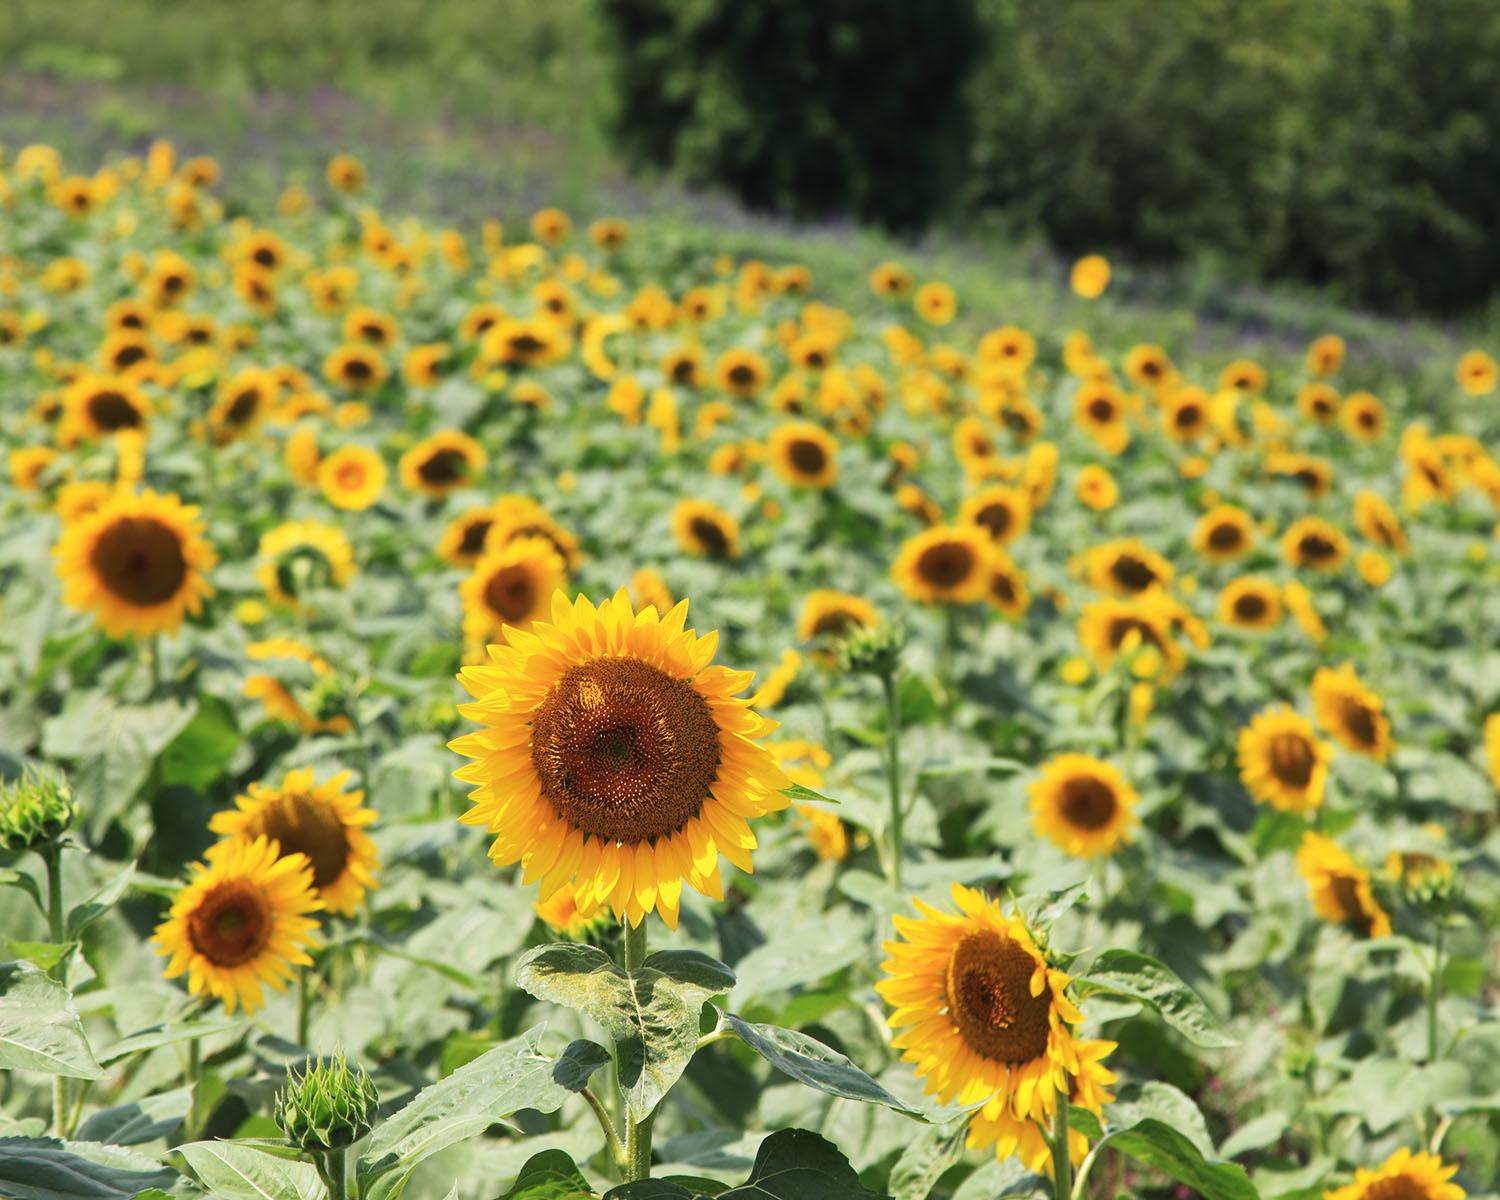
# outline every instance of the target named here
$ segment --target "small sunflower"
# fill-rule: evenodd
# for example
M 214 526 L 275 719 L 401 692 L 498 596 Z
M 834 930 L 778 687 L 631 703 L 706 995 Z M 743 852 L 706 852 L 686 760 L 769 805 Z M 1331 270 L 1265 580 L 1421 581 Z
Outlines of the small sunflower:
M 1020 620 L 1029 609 L 1030 597 L 1025 574 L 1001 551 L 996 556 L 992 566 L 986 597 L 991 606 L 1012 620 Z
M 58 459 L 57 451 L 50 446 L 33 446 L 11 450 L 6 459 L 12 483 L 18 491 L 40 491 L 43 478 Z
M 939 327 L 949 325 L 957 314 L 958 300 L 954 289 L 945 282 L 935 281 L 923 285 L 916 291 L 913 302 L 916 313 L 928 324 Z
M 476 562 L 473 571 L 460 586 L 466 639 L 473 645 L 481 645 L 507 627 L 525 629 L 546 614 L 552 595 L 566 583 L 566 564 L 551 543 L 540 536 L 522 536 L 488 551 Z
M 456 489 L 472 484 L 485 467 L 487 456 L 482 446 L 472 437 L 458 430 L 445 430 L 423 439 L 404 454 L 399 462 L 399 475 L 403 485 L 410 490 L 440 499 Z
M 1137 344 L 1127 352 L 1124 367 L 1127 377 L 1140 386 L 1157 387 L 1172 379 L 1174 372 L 1170 358 L 1161 346 L 1153 344 Z
M 1191 538 L 1193 549 L 1201 556 L 1213 563 L 1227 563 L 1247 553 L 1254 545 L 1257 535 L 1257 527 L 1252 517 L 1242 509 L 1231 505 L 1218 505 L 1200 517 L 1194 528 Z
M 158 926 L 152 939 L 159 954 L 171 956 L 164 974 L 169 979 L 186 973 L 191 994 L 207 993 L 220 1000 L 231 1014 L 238 1005 L 249 1013 L 264 1004 L 263 983 L 281 992 L 293 974 L 292 967 L 312 965 L 306 949 L 313 943 L 317 920 L 306 915 L 324 907 L 312 885 L 313 867 L 304 854 L 281 856 L 276 842 L 260 837 L 238 841 L 205 864 L 193 863 L 191 879 L 171 907 L 169 918 Z
M 1342 402 L 1338 391 L 1328 383 L 1314 382 L 1306 385 L 1299 390 L 1296 397 L 1296 404 L 1299 413 L 1307 422 L 1322 425 L 1330 425 L 1338 419 Z
M 1450 1182 L 1457 1169 L 1457 1165 L 1447 1165 L 1436 1155 L 1400 1147 L 1376 1169 L 1358 1168 L 1353 1182 L 1341 1188 L 1324 1191 L 1324 1200 L 1464 1200 L 1465 1192 L 1459 1185 Z
M 739 556 L 740 525 L 730 514 L 709 501 L 686 499 L 679 501 L 672 510 L 670 520 L 673 534 L 684 552 L 700 557 L 721 560 L 732 560 Z
M 1172 566 L 1165 558 L 1135 539 L 1121 539 L 1090 548 L 1085 554 L 1085 572 L 1091 587 L 1113 594 L 1136 596 L 1165 589 L 1171 584 L 1174 573 Z
M 440 558 L 455 566 L 466 567 L 474 565 L 484 551 L 487 537 L 495 519 L 494 510 L 490 505 L 472 507 L 448 523 L 439 541 L 437 553 Z
M 767 445 L 771 464 L 779 476 L 790 484 L 806 488 L 827 489 L 838 479 L 837 440 L 821 426 L 805 421 L 783 423 L 771 432 Z
M 924 603 L 968 604 L 984 599 L 987 591 L 994 551 L 986 531 L 975 525 L 938 525 L 914 535 L 904 542 L 891 570 L 892 577 L 909 598 Z
M 1405 554 L 1408 548 L 1408 539 L 1400 520 L 1392 506 L 1377 493 L 1366 489 L 1355 494 L 1353 520 L 1355 528 L 1363 538 L 1400 554 Z
M 526 319 L 502 319 L 482 336 L 481 355 L 485 362 L 524 367 L 537 367 L 550 365 L 565 359 L 570 348 L 570 340 L 567 334 L 556 322 L 540 317 Z
M 1171 441 L 1182 443 L 1194 441 L 1209 430 L 1212 415 L 1211 402 L 1207 394 L 1198 388 L 1182 388 L 1166 396 L 1163 402 L 1162 426 L 1164 432 Z
M 1495 390 L 1500 381 L 1500 366 L 1493 357 L 1482 351 L 1472 350 L 1462 355 L 1455 369 L 1455 378 L 1466 395 L 1475 397 L 1487 395 Z
M 215 813 L 209 823 L 210 831 L 228 840 L 208 852 L 211 862 L 235 845 L 269 838 L 281 856 L 303 856 L 312 868 L 312 885 L 325 909 L 349 917 L 355 913 L 367 890 L 378 888 L 379 854 L 364 829 L 378 818 L 374 810 L 362 807 L 364 792 L 344 790 L 353 773 L 344 771 L 315 786 L 312 767 L 289 771 L 277 787 L 258 782 L 249 785 L 248 794 L 237 796 L 235 810 Z
M 349 344 L 338 348 L 331 352 L 324 361 L 323 374 L 328 382 L 356 392 L 371 391 L 383 385 L 389 374 L 389 366 L 376 349 L 366 344 Z
M 1131 840 L 1131 830 L 1139 822 L 1133 811 L 1138 802 L 1138 794 L 1113 765 L 1084 754 L 1069 753 L 1058 755 L 1043 764 L 1041 777 L 1027 789 L 1036 833 L 1046 837 L 1066 853 L 1080 858 L 1112 854 L 1121 843 Z
M 666 582 L 658 572 L 648 567 L 641 567 L 632 573 L 629 588 L 638 612 L 649 606 L 655 608 L 659 615 L 671 610 L 675 602 Z
M 152 412 L 152 405 L 146 394 L 133 380 L 123 377 L 87 375 L 70 384 L 63 394 L 63 414 L 59 435 L 66 441 L 97 438 L 127 430 L 141 430 L 146 428 Z
M 286 522 L 265 533 L 260 540 L 256 576 L 270 601 L 293 608 L 300 608 L 308 591 L 344 587 L 356 571 L 352 548 L 346 534 L 338 527 L 315 521 Z
M 1379 696 L 1364 686 L 1350 662 L 1336 668 L 1319 668 L 1312 681 L 1311 692 L 1316 718 L 1320 726 L 1350 751 L 1384 762 L 1391 749 L 1390 723 Z
M 913 282 L 909 271 L 898 263 L 892 262 L 883 262 L 872 269 L 869 278 L 870 289 L 875 295 L 885 297 L 899 297 L 910 291 Z
M 1284 705 L 1259 712 L 1238 734 L 1237 755 L 1241 779 L 1253 798 L 1283 811 L 1300 813 L 1315 810 L 1322 802 L 1329 768 L 1333 755 L 1331 747 L 1317 738 L 1310 722 Z
M 849 593 L 831 589 L 819 589 L 810 593 L 803 602 L 797 620 L 797 632 L 800 639 L 807 642 L 837 643 L 855 631 L 876 627 L 880 622 L 880 616 L 874 606 L 865 598 Z
M 1243 629 L 1264 630 L 1273 628 L 1280 623 L 1284 611 L 1279 588 L 1272 582 L 1263 578 L 1245 577 L 1231 581 L 1219 594 L 1217 614 L 1221 622 Z
M 763 356 L 751 349 L 739 347 L 727 350 L 717 360 L 714 370 L 714 380 L 719 389 L 737 398 L 748 399 L 757 395 L 765 388 L 770 376 L 770 368 Z
M 960 508 L 959 523 L 978 526 L 984 530 L 995 545 L 1004 546 L 1014 541 L 1025 533 L 1029 525 L 1031 513 L 1029 496 L 1024 490 L 994 484 L 967 498 Z
M 1307 371 L 1311 374 L 1322 378 L 1336 373 L 1343 364 L 1346 350 L 1344 338 L 1331 334 L 1322 336 L 1314 340 L 1309 347 L 1306 358 Z
M 623 590 L 597 608 L 581 595 L 571 603 L 560 591 L 552 598 L 552 621 L 538 623 L 531 634 L 505 630 L 506 644 L 490 647 L 488 663 L 466 668 L 458 678 L 476 700 L 459 711 L 485 728 L 453 741 L 453 750 L 475 760 L 454 774 L 474 786 L 474 807 L 460 819 L 498 835 L 489 853 L 497 865 L 522 862 L 525 882 L 541 881 L 542 900 L 573 882 L 579 911 L 586 915 L 606 905 L 635 926 L 653 909 L 675 928 L 683 882 L 716 899 L 722 895 L 718 861 L 721 853 L 744 872 L 753 870 L 750 851 L 758 844 L 746 821 L 786 806 L 786 779 L 760 740 L 775 727 L 735 696 L 751 682 L 746 673 L 709 665 L 718 640 L 685 628 L 687 601 L 660 616 L 652 607 L 636 614 Z
M 1104 380 L 1085 380 L 1074 395 L 1073 422 L 1086 432 L 1108 453 L 1117 454 L 1123 451 L 1129 443 L 1130 436 L 1126 421 L 1126 400 L 1114 383 Z
M 1106 598 L 1086 605 L 1081 612 L 1078 624 L 1079 637 L 1087 653 L 1099 669 L 1107 671 L 1122 653 L 1150 660 L 1156 665 L 1155 676 L 1164 679 L 1174 676 L 1186 663 L 1186 652 L 1174 635 L 1180 622 L 1180 607 L 1162 592 L 1152 592 L 1130 598 Z
M 1392 933 L 1390 918 L 1374 896 L 1369 874 L 1332 840 L 1309 830 L 1304 835 L 1296 855 L 1297 869 L 1306 882 L 1315 912 L 1324 920 L 1349 926 L 1362 937 L 1386 937 Z
M 204 539 L 198 508 L 183 505 L 176 496 L 146 491 L 138 496 L 118 492 L 93 512 L 67 524 L 53 552 L 58 560 L 55 569 L 64 582 L 64 601 L 76 609 L 93 612 L 97 623 L 112 637 L 175 632 L 186 617 L 201 612 L 203 599 L 213 592 L 204 575 L 218 561 L 212 546 Z
M 1336 527 L 1319 517 L 1305 516 L 1292 523 L 1282 537 L 1281 545 L 1283 556 L 1289 565 L 1327 572 L 1337 570 L 1347 557 L 1349 548 L 1347 536 Z
M 1107 468 L 1097 464 L 1087 464 L 1079 471 L 1075 483 L 1075 493 L 1079 501 L 1086 507 L 1097 512 L 1107 511 L 1117 503 L 1119 498 L 1119 486 Z
M 1081 257 L 1073 264 L 1070 274 L 1070 286 L 1076 295 L 1084 299 L 1091 300 L 1096 299 L 1103 294 L 1110 280 L 1110 265 L 1105 256 L 1094 254 Z
M 377 502 L 388 478 L 388 469 L 378 453 L 366 447 L 352 445 L 339 448 L 322 459 L 317 470 L 317 482 L 326 499 L 336 507 L 348 511 L 363 511 Z

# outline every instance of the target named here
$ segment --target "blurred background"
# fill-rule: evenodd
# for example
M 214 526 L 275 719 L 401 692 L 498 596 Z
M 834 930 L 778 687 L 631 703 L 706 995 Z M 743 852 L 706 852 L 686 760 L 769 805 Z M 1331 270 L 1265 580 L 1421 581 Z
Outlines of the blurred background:
M 458 219 L 517 214 L 553 202 L 586 214 L 673 214 L 730 229 L 765 220 L 837 230 L 877 227 L 897 239 L 981 247 L 1000 265 L 1098 250 L 1137 267 L 1175 302 L 1211 303 L 1222 281 L 1275 281 L 1281 293 L 1495 329 L 1500 278 L 1500 2 L 1473 0 L 574 0 L 7 0 L 0 28 L 0 144 L 52 141 L 80 168 L 163 135 L 224 162 L 231 196 L 247 198 L 317 174 L 332 151 L 360 153 L 389 204 Z

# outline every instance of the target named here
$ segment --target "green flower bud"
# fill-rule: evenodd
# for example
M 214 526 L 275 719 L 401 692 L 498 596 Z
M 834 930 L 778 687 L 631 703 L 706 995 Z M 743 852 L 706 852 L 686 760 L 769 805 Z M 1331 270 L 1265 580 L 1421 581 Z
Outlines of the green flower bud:
M 300 1076 L 293 1068 L 288 1070 L 287 1086 L 276 1096 L 274 1118 L 286 1138 L 304 1151 L 322 1153 L 347 1147 L 370 1131 L 374 1122 L 378 1101 L 376 1090 L 368 1075 L 360 1068 L 350 1069 L 343 1053 L 332 1057 L 307 1061 Z
M 873 627 L 855 630 L 848 635 L 839 646 L 839 663 L 844 670 L 854 673 L 868 674 L 883 678 L 892 677 L 899 666 L 906 639 L 905 628 L 894 622 L 883 622 Z
M 12 851 L 31 849 L 56 840 L 70 827 L 74 814 L 71 791 L 62 775 L 48 770 L 28 767 L 19 779 L 0 783 L 0 848 Z

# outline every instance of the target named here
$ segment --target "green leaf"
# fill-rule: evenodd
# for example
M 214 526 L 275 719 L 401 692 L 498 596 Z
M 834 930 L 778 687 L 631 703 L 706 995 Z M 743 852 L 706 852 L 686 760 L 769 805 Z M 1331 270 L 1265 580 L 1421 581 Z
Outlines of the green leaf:
M 110 910 L 118 901 L 130 884 L 134 875 L 134 865 L 130 864 L 110 878 L 87 899 L 69 912 L 66 925 L 69 938 L 76 940 L 87 927 Z
M 241 743 L 242 737 L 236 725 L 233 711 L 223 700 L 210 696 L 201 696 L 197 712 L 191 720 L 162 751 L 159 766 L 163 785 L 180 785 L 199 790 L 205 789 L 220 777 Z
M 42 912 L 46 912 L 46 904 L 36 879 L 30 875 L 11 868 L 0 868 L 0 886 L 6 886 L 15 887 L 28 893 Z
M 84 1142 L 64 1143 L 52 1138 L 0 1138 L 0 1195 L 10 1200 L 127 1200 L 152 1187 L 170 1187 L 177 1179 L 176 1173 L 143 1156 L 127 1150 Z
M 924 1200 L 939 1180 L 962 1156 L 969 1123 L 962 1120 L 946 1126 L 930 1126 L 919 1131 L 892 1168 L 886 1188 L 894 1200 Z
M 870 943 L 869 919 L 849 912 L 835 910 L 778 929 L 774 938 L 758 946 L 739 960 L 736 969 L 738 977 L 733 998 L 736 1007 L 747 1008 L 755 998 L 818 982 L 867 956 Z
M 1290 1127 L 1290 1121 L 1286 1114 L 1278 1112 L 1268 1112 L 1255 1117 L 1238 1128 L 1223 1141 L 1220 1152 L 1225 1159 L 1231 1160 L 1245 1153 L 1262 1149 L 1278 1141 Z
M 1029 1171 L 1015 1157 L 999 1161 L 992 1159 L 983 1164 L 958 1186 L 951 1200 L 1004 1200 L 1012 1198 L 1052 1197 L 1052 1182 Z
M 30 963 L 0 963 L 0 1067 L 87 1079 L 98 1079 L 103 1073 L 86 1040 L 73 999 L 67 989 Z
M 611 1055 L 607 1049 L 588 1039 L 577 1039 L 568 1045 L 557 1061 L 553 1074 L 554 1080 L 571 1091 L 580 1092 L 587 1086 L 593 1073 L 611 1061 Z
M 922 1117 L 922 1113 L 898 1099 L 845 1056 L 804 1033 L 771 1025 L 750 1023 L 733 1014 L 724 1014 L 724 1023 L 748 1046 L 779 1071 L 808 1086 L 830 1095 L 884 1106 L 907 1115 Z
M 49 971 L 63 959 L 73 947 L 74 943 L 26 942 L 7 939 L 6 944 L 9 953 L 45 971 Z
M 183 1087 L 131 1102 L 100 1110 L 91 1115 L 77 1131 L 80 1140 L 126 1146 L 140 1144 L 169 1136 L 180 1124 L 190 1107 L 192 1087 Z
M 328 1192 L 312 1164 L 285 1158 L 259 1146 L 229 1141 L 210 1141 L 185 1144 L 175 1150 L 207 1190 L 218 1200 L 324 1200 Z
M 1237 1045 L 1237 1041 L 1226 1033 L 1201 998 L 1166 966 L 1150 956 L 1126 949 L 1110 949 L 1099 955 L 1089 970 L 1076 981 L 1081 992 L 1100 991 L 1139 1000 L 1154 1008 L 1166 1023 L 1181 1033 L 1195 1045 L 1206 1048 L 1222 1048 Z
M 1154 1118 L 1186 1136 L 1206 1156 L 1213 1156 L 1214 1146 L 1203 1114 L 1193 1099 L 1175 1086 L 1161 1081 L 1149 1081 L 1140 1085 L 1127 1085 L 1121 1088 L 1117 1098 L 1107 1109 L 1108 1124 L 1115 1128 L 1129 1128 L 1148 1118 Z
M 638 1120 L 649 1114 L 683 1072 L 697 1047 L 700 1014 L 705 1000 L 733 984 L 733 972 L 705 956 L 682 951 L 654 954 L 636 972 L 628 973 L 596 947 L 556 943 L 534 949 L 517 961 L 517 984 L 533 996 L 583 1012 L 600 1024 L 614 1043 L 620 1078 L 630 1112 Z
M 1259 1195 L 1242 1167 L 1217 1159 L 1207 1158 L 1188 1136 L 1154 1117 L 1148 1117 L 1127 1128 L 1109 1131 L 1098 1143 L 1098 1148 L 1108 1147 L 1162 1172 L 1196 1192 L 1205 1200 L 1259 1200 Z
M 538 1051 L 538 1042 L 543 1026 L 537 1026 L 481 1055 L 442 1080 L 421 1090 L 403 1107 L 374 1130 L 357 1165 L 360 1194 L 367 1200 L 397 1200 L 417 1165 L 430 1156 L 461 1141 L 475 1137 L 519 1109 L 532 1108 L 542 1112 L 555 1112 L 572 1093 L 571 1087 L 557 1081 L 558 1061 Z
M 499 1200 L 589 1200 L 596 1195 L 569 1155 L 561 1150 L 544 1150 L 528 1159 L 517 1176 L 513 1187 Z
M 818 805 L 839 806 L 839 801 L 799 784 L 794 784 L 782 789 L 782 794 L 795 803 L 810 803 Z
M 129 1055 L 203 1037 L 218 1035 L 241 1027 L 246 1023 L 244 1018 L 218 1015 L 191 1021 L 161 1023 L 138 1031 L 107 1047 L 99 1056 L 99 1061 L 106 1065 Z
M 744 1184 L 718 1193 L 719 1200 L 882 1200 L 880 1194 L 868 1191 L 860 1183 L 857 1173 L 833 1144 L 815 1133 L 793 1129 L 773 1133 L 762 1142 L 750 1175 Z M 704 1193 L 670 1180 L 648 1180 L 616 1186 L 605 1194 L 604 1200 L 698 1200 Z

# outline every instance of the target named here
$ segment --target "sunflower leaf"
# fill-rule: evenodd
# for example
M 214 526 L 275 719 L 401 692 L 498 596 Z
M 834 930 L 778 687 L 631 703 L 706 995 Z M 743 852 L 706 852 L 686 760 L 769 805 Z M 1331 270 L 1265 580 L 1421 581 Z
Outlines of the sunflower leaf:
M 718 1200 L 884 1200 L 880 1193 L 870 1192 L 862 1186 L 855 1170 L 833 1144 L 815 1133 L 791 1128 L 771 1134 L 761 1144 L 748 1179 L 742 1184 L 717 1193 Z M 605 1194 L 604 1200 L 700 1200 L 709 1194 L 674 1180 L 649 1179 L 614 1187 Z
M 820 804 L 839 806 L 839 801 L 799 784 L 793 784 L 781 790 L 782 794 L 794 802 Z
M 1126 949 L 1112 949 L 1100 954 L 1088 971 L 1075 980 L 1081 994 L 1100 992 L 1137 999 L 1149 1005 L 1170 1025 L 1195 1045 L 1205 1048 L 1224 1048 L 1237 1045 L 1238 1041 L 1227 1034 L 1199 996 L 1165 965 L 1150 956 Z
M 318 1200 L 328 1192 L 312 1164 L 288 1159 L 254 1145 L 227 1141 L 192 1142 L 176 1148 L 172 1155 L 179 1155 L 212 1196 L 228 1200 Z
M 0 963 L 0 1066 L 8 1070 L 24 1070 L 84 1079 L 98 1079 L 103 1073 L 86 1039 L 73 999 L 66 988 L 29 962 Z
M 175 1173 L 150 1158 L 125 1149 L 84 1142 L 64 1143 L 50 1137 L 0 1138 L 0 1195 L 16 1200 L 127 1200 L 152 1187 L 171 1187 L 176 1178 Z
M 512 1187 L 500 1200 L 591 1200 L 596 1195 L 569 1155 L 562 1150 L 550 1149 L 536 1154 L 526 1161 Z
M 1108 1131 L 1095 1150 L 1108 1147 L 1164 1173 L 1208 1200 L 1259 1200 L 1259 1195 L 1242 1166 L 1205 1156 L 1190 1138 L 1157 1118 L 1147 1117 L 1126 1128 Z

